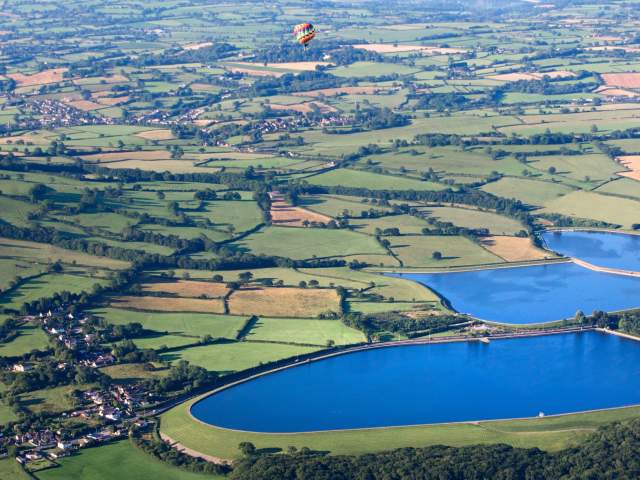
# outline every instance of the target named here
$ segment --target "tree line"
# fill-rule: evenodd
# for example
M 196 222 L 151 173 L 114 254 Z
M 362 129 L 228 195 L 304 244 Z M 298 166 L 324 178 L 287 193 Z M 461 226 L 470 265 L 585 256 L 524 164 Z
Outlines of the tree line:
M 243 445 L 244 457 L 234 465 L 230 478 L 236 480 L 409 480 L 423 479 L 454 480 L 539 480 L 558 479 L 562 480 L 603 479 L 630 480 L 640 478 L 640 458 L 637 454 L 640 449 L 640 419 L 627 423 L 616 423 L 601 428 L 580 445 L 553 454 L 536 448 L 524 449 L 502 444 L 461 447 L 451 447 L 439 445 L 420 448 L 404 448 L 386 452 L 353 456 L 340 455 L 332 456 L 305 448 L 298 450 L 290 446 L 289 453 L 261 454 L 251 445 Z

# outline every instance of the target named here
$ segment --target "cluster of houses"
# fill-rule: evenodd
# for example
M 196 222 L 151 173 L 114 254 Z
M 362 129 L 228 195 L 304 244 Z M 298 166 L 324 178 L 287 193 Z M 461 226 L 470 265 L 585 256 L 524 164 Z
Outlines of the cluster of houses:
M 37 123 L 41 124 L 39 128 L 46 127 L 53 127 L 83 125 L 102 124 L 107 124 L 114 123 L 114 119 L 98 117 L 78 109 L 59 101 L 51 99 L 46 99 L 42 100 L 33 100 L 29 102 L 29 108 L 31 113 L 38 116 Z
M 46 427 L 40 430 L 32 430 L 9 437 L 0 437 L 0 457 L 6 454 L 8 445 L 15 445 L 20 448 L 16 460 L 33 470 L 54 466 L 57 459 L 71 454 L 78 449 L 126 437 L 130 426 L 146 427 L 148 422 L 137 417 L 136 411 L 146 408 L 153 396 L 140 385 L 113 385 L 105 389 L 94 389 L 83 392 L 83 406 L 71 412 L 63 413 L 63 416 L 99 419 L 101 426 L 97 431 L 74 438 L 70 438 L 70 432 L 54 431 Z M 100 350 L 100 345 L 86 327 L 87 317 L 82 315 L 65 314 L 51 311 L 39 315 L 41 324 L 46 332 L 67 348 L 75 351 L 79 363 L 96 368 L 114 363 L 115 359 L 111 354 Z M 34 368 L 34 363 L 25 361 L 13 364 L 10 369 L 15 372 L 27 372 Z M 68 368 L 71 364 L 67 362 L 60 362 L 57 368 Z M 29 317 L 25 320 L 34 321 L 35 317 Z
M 12 443 L 24 447 L 16 457 L 18 462 L 26 465 L 43 460 L 56 460 L 70 455 L 78 449 L 97 445 L 126 437 L 129 432 L 124 428 L 105 428 L 76 439 L 66 439 L 61 431 L 53 432 L 48 430 L 29 432 L 22 434 L 16 434 L 14 438 L 10 439 Z M 146 425 L 146 421 L 138 421 L 142 426 Z
M 135 409 L 145 408 L 149 403 L 149 399 L 150 395 L 140 386 L 136 385 L 116 385 L 107 390 L 94 390 L 83 392 L 84 399 L 91 405 L 86 408 L 72 412 L 70 416 L 80 416 L 86 418 L 96 416 L 106 421 L 117 422 L 135 416 Z
M 40 318 L 42 322 L 45 332 L 56 339 L 56 341 L 66 348 L 75 352 L 80 364 L 96 368 L 107 366 L 115 363 L 115 358 L 109 353 L 107 349 L 99 347 L 98 340 L 98 336 L 86 327 L 87 321 L 86 316 L 80 315 L 75 316 L 70 313 L 61 318 L 59 315 L 54 316 L 50 310 L 45 314 L 40 312 Z

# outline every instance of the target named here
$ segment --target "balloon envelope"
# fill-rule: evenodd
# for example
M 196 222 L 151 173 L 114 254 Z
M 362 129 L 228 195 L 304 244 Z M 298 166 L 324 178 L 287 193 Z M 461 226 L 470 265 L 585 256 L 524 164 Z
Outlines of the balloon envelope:
M 316 35 L 316 30 L 314 26 L 310 23 L 302 23 L 295 26 L 293 32 L 297 42 L 305 47 Z

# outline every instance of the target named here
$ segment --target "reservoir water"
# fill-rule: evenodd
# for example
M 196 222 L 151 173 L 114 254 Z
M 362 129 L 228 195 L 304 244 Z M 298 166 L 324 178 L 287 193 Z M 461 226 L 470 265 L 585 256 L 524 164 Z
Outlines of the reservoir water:
M 411 279 L 429 287 L 447 299 L 455 310 L 481 319 L 512 324 L 527 324 L 547 322 L 575 316 L 577 309 L 589 314 L 595 310 L 612 311 L 640 307 L 640 278 L 599 272 L 570 263 L 433 274 L 392 274 L 398 277 Z
M 294 432 L 408 425 L 538 416 L 539 411 L 548 415 L 622 406 L 640 403 L 640 343 L 615 336 L 592 332 L 493 341 L 489 344 L 475 343 L 455 343 L 384 348 L 343 355 L 299 366 L 255 379 L 219 392 L 194 404 L 191 411 L 195 418 L 213 425 L 233 429 L 261 432 Z
M 569 257 L 578 258 L 594 265 L 625 270 L 640 271 L 640 235 L 590 231 L 555 231 L 553 232 L 545 232 L 542 237 L 549 249 Z

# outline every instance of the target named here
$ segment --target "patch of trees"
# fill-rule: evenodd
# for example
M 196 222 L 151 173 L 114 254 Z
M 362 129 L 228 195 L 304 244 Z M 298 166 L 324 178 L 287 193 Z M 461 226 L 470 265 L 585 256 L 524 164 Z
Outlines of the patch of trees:
M 235 464 L 230 478 L 234 480 L 319 480 L 323 479 L 342 480 L 374 480 L 391 479 L 395 480 L 432 479 L 462 480 L 475 479 L 543 480 L 550 479 L 629 479 L 640 478 L 640 460 L 637 453 L 640 449 L 640 419 L 625 423 L 615 423 L 599 429 L 578 446 L 555 453 L 544 452 L 536 448 L 523 449 L 501 444 L 493 445 L 481 445 L 457 448 L 438 445 L 422 448 L 405 448 L 381 453 L 356 456 L 332 456 L 305 448 L 300 449 L 290 448 L 289 453 L 260 455 L 256 449 L 244 446 L 245 456 Z
M 158 354 L 153 349 L 140 349 L 130 340 L 126 340 L 113 346 L 111 352 L 119 363 L 143 363 L 157 361 L 159 360 Z
M 459 315 L 451 315 L 447 314 L 439 315 L 433 315 L 414 318 L 408 317 L 396 312 L 388 312 L 372 314 L 367 315 L 355 312 L 344 315 L 341 320 L 347 325 L 362 331 L 369 337 L 381 332 L 386 332 L 401 333 L 411 337 L 423 336 L 441 331 L 447 330 L 453 325 L 467 322 L 469 318 Z M 391 304 L 389 308 L 394 308 Z
M 199 366 L 189 364 L 187 361 L 181 360 L 170 367 L 168 374 L 161 378 L 153 378 L 145 381 L 145 388 L 149 391 L 160 394 L 181 391 L 188 391 L 209 385 L 218 378 L 217 374 L 209 371 Z
M 296 75 L 292 74 L 286 74 L 279 77 L 264 77 L 253 83 L 249 90 L 249 95 L 256 96 L 267 96 L 320 89 L 333 88 L 346 84 L 350 80 L 337 77 L 327 73 L 319 71 L 307 71 Z
M 430 217 L 426 214 L 417 210 L 416 212 L 412 212 L 414 215 L 424 219 L 430 226 L 422 229 L 422 234 L 425 235 L 464 236 L 470 238 L 474 238 L 480 236 L 486 236 L 490 234 L 489 229 L 483 228 L 472 229 L 464 227 L 460 227 L 450 222 L 443 222 L 434 217 Z
M 14 80 L 10 78 L 0 77 L 0 92 L 2 93 L 6 93 L 14 91 L 17 85 L 17 84 Z
M 554 226 L 561 227 L 586 227 L 607 228 L 614 229 L 622 227 L 620 225 L 592 219 L 588 219 L 571 217 L 556 213 L 537 214 L 536 216 L 553 222 Z
M 428 133 L 416 135 L 413 142 L 430 147 L 434 147 L 454 145 L 464 145 L 469 146 L 480 143 L 476 138 L 468 139 L 464 139 L 461 136 L 453 134 L 439 134 Z
M 591 92 L 600 85 L 596 82 L 554 82 L 547 78 L 540 80 L 521 80 L 513 82 L 509 82 L 496 88 L 502 92 L 511 92 L 535 94 L 550 95 L 570 94 L 584 92 Z
M 104 341 L 113 342 L 125 339 L 131 339 L 142 336 L 144 333 L 143 325 L 137 322 L 132 322 L 132 323 L 116 325 L 107 323 L 103 324 L 100 331 L 100 335 Z
M 141 66 L 164 65 L 174 64 L 193 63 L 208 63 L 228 57 L 237 52 L 237 47 L 228 43 L 220 42 L 207 47 L 203 47 L 198 49 L 186 50 L 180 47 L 173 49 L 168 49 L 160 54 L 152 55 L 143 55 L 130 62 L 136 65 Z
M 593 143 L 599 150 L 610 158 L 615 160 L 619 156 L 624 155 L 623 149 L 617 146 L 608 144 L 601 141 L 594 141 Z
M 144 435 L 142 431 L 134 426 L 129 433 L 130 439 L 138 448 L 160 460 L 168 463 L 176 467 L 197 473 L 220 475 L 224 475 L 232 469 L 226 465 L 219 465 L 181 452 L 173 448 L 166 443 L 158 439 L 154 436 Z
M 609 313 L 602 311 L 594 311 L 589 317 L 579 310 L 576 314 L 574 319 L 576 322 L 586 326 L 595 326 L 601 328 L 609 328 L 613 330 L 618 330 L 633 335 L 640 336 L 640 311 L 636 310 L 632 311 L 619 313 Z
M 14 338 L 18 335 L 18 330 L 20 323 L 17 319 L 9 318 L 0 324 L 0 342 L 7 342 Z
M 9 391 L 15 395 L 31 391 L 71 384 L 82 384 L 98 382 L 108 384 L 110 378 L 98 370 L 80 365 L 58 368 L 58 360 L 46 360 L 27 372 L 15 373 L 17 372 L 1 372 L 0 377 L 3 382 L 9 385 Z
M 360 61 L 385 62 L 389 59 L 378 53 L 352 47 L 341 42 L 313 40 L 313 48 L 305 50 L 297 44 L 287 42 L 274 46 L 257 50 L 252 61 L 263 63 L 296 62 L 303 61 L 328 61 L 337 65 L 348 65 Z
M 447 110 L 459 110 L 470 104 L 472 102 L 464 95 L 459 93 L 455 93 L 428 93 L 419 96 L 415 106 L 418 109 L 434 109 L 439 112 Z
M 574 58 L 580 54 L 581 50 L 577 48 L 565 48 L 561 49 L 555 48 L 549 48 L 549 49 L 542 51 L 537 52 L 533 54 L 529 55 L 523 57 L 522 62 L 529 63 L 535 60 L 540 60 L 553 58 L 564 57 Z
M 253 196 L 254 201 L 255 201 L 262 212 L 262 216 L 263 220 L 266 224 L 270 224 L 271 220 L 271 215 L 270 211 L 271 207 L 271 198 L 267 192 L 255 192 Z
M 360 132 L 367 130 L 376 130 L 404 126 L 410 124 L 410 117 L 406 115 L 394 112 L 387 107 L 383 108 L 372 106 L 367 108 L 358 109 L 351 120 L 352 125 L 347 128 L 338 128 L 324 127 L 323 132 L 331 134 L 348 134 Z
M 253 178 L 248 178 L 243 174 L 227 172 L 205 173 L 175 173 L 165 172 L 161 173 L 136 169 L 110 169 L 93 165 L 84 165 L 83 167 L 87 172 L 96 174 L 105 179 L 115 181 L 119 181 L 127 183 L 134 183 L 151 181 L 154 182 L 183 182 L 217 184 L 223 184 L 228 186 L 231 190 L 250 191 L 257 191 L 266 188 L 265 182 L 257 175 Z

